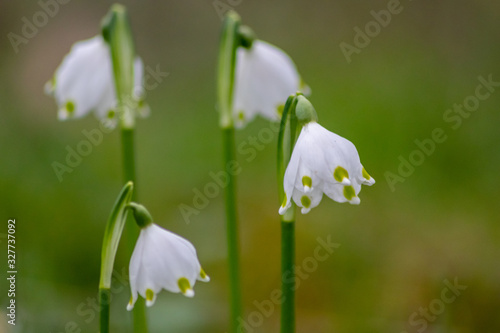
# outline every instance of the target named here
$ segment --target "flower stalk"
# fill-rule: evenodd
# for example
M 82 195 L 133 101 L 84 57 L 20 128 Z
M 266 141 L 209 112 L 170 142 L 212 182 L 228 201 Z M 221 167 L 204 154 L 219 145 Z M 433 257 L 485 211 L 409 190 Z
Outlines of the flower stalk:
M 132 199 L 133 189 L 134 187 L 132 182 L 128 182 L 123 188 L 116 201 L 107 222 L 103 242 L 101 257 L 101 266 L 99 286 L 100 321 L 100 333 L 109 333 L 110 301 L 110 292 L 113 268 L 118 246 L 126 220 L 127 214 L 127 206 Z
M 281 333 L 291 333 L 295 332 L 295 280 L 282 278 L 294 271 L 295 253 L 295 206 L 291 206 L 281 218 L 281 268 L 283 301 L 281 311 Z M 298 101 L 297 96 L 290 96 L 287 100 L 283 111 L 278 140 L 278 158 L 277 162 L 278 168 L 278 184 L 279 188 L 280 202 L 286 202 L 286 195 L 283 189 L 283 182 L 285 171 L 292 154 L 297 130 L 297 119 L 295 113 L 296 106 Z
M 109 12 L 104 18 L 102 24 L 102 33 L 103 37 L 110 47 L 113 72 L 115 80 L 116 95 L 118 104 L 118 112 L 122 129 L 129 128 L 133 128 L 135 124 L 135 116 L 134 111 L 135 107 L 132 102 L 134 86 L 134 70 L 135 50 L 126 7 L 116 4 L 111 7 Z
M 223 25 L 220 44 L 218 64 L 217 89 L 217 101 L 219 116 L 219 123 L 222 131 L 224 166 L 231 162 L 235 160 L 235 146 L 233 112 L 234 75 L 235 73 L 236 51 L 240 43 L 240 38 L 238 32 L 240 25 L 240 18 L 236 13 L 231 11 L 226 16 Z M 241 289 L 240 282 L 239 257 L 239 239 L 236 194 L 236 176 L 229 172 L 228 179 L 228 183 L 225 190 L 226 224 L 228 251 L 228 258 L 230 297 L 230 326 L 231 332 L 237 332 L 238 319 L 242 314 Z
M 136 183 L 134 138 L 135 116 L 139 107 L 137 102 L 134 98 L 134 68 L 135 52 L 130 25 L 126 8 L 122 5 L 114 4 L 107 16 L 103 19 L 102 28 L 102 35 L 110 47 L 110 51 L 116 92 L 117 104 L 117 110 L 121 129 L 122 147 L 123 171 L 124 180 Z M 135 333 L 147 333 L 147 324 L 144 300 L 140 299 L 134 308 L 133 315 L 133 327 Z M 129 222 L 126 233 L 128 253 L 132 253 L 139 233 L 134 224 Z M 133 196 L 133 200 L 137 201 L 136 190 Z
M 301 207 L 302 214 L 306 214 L 320 203 L 323 194 L 338 202 L 348 202 L 356 205 L 360 203 L 358 195 L 361 189 L 361 185 L 372 185 L 376 182 L 366 171 L 362 165 L 356 148 L 350 141 L 334 133 L 327 130 L 317 123 L 318 119 L 315 109 L 309 101 L 300 92 L 288 98 L 283 111 L 278 141 L 278 179 L 280 199 L 282 203 L 279 212 L 281 216 L 282 246 L 282 285 L 283 299 L 281 315 L 281 333 L 295 333 L 295 280 L 283 278 L 294 271 L 295 249 L 295 206 Z

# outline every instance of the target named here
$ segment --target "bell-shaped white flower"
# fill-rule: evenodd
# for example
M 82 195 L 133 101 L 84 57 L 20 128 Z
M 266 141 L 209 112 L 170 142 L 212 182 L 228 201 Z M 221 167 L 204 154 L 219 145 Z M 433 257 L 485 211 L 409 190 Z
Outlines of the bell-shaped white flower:
M 117 119 L 116 114 L 117 102 L 109 47 L 100 34 L 91 39 L 80 41 L 74 44 L 57 69 L 51 81 L 47 82 L 45 89 L 46 93 L 54 97 L 58 106 L 58 119 L 63 120 L 82 117 L 93 111 L 97 117 L 111 127 L 116 126 Z M 138 56 L 134 63 L 134 84 L 133 101 L 125 101 L 125 103 L 137 103 L 141 115 L 147 114 L 148 109 L 143 102 L 143 62 Z
M 366 171 L 362 165 L 356 148 L 352 142 L 334 133 L 327 130 L 315 121 L 311 121 L 303 126 L 294 148 L 284 176 L 284 183 L 285 199 L 278 212 L 283 215 L 290 206 L 292 198 L 298 207 L 302 207 L 301 211 L 304 215 L 320 203 L 323 193 L 335 201 L 340 202 L 348 202 L 352 204 L 359 204 L 360 200 L 358 196 L 362 185 L 372 185 L 376 182 Z
M 201 267 L 194 246 L 187 240 L 171 232 L 164 229 L 153 223 L 150 223 L 142 228 L 139 237 L 132 255 L 129 268 L 130 274 L 130 282 L 132 295 L 129 303 L 126 309 L 131 310 L 134 306 L 139 294 L 146 299 L 146 305 L 151 306 L 154 304 L 157 294 L 163 289 L 176 293 L 180 292 L 189 298 L 194 296 L 193 286 L 195 285 L 196 280 L 207 282 L 210 280 Z
M 254 40 L 250 48 L 239 47 L 237 51 L 234 92 L 233 113 L 236 127 L 241 127 L 251 120 L 258 114 L 273 121 L 279 121 L 284 103 L 289 95 L 294 94 L 299 90 L 307 94 L 309 89 L 302 81 L 294 63 L 290 57 L 282 50 L 272 45 L 260 40 Z

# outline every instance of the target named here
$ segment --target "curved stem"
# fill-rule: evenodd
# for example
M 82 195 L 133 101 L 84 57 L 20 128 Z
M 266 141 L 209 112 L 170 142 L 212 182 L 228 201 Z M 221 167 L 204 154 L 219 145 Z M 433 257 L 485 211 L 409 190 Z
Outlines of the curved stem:
M 281 270 L 283 301 L 281 311 L 281 333 L 295 333 L 295 279 L 289 277 L 294 275 L 295 247 L 295 205 L 292 200 L 292 205 L 281 218 Z M 286 196 L 283 185 L 286 168 L 290 160 L 295 142 L 297 127 L 297 122 L 295 111 L 298 99 L 295 94 L 288 98 L 283 111 L 278 140 L 278 156 L 277 160 L 278 172 L 278 179 L 280 202 L 284 205 L 286 201 Z
M 126 220 L 127 213 L 126 208 L 132 197 L 133 191 L 133 182 L 128 182 L 123 188 L 113 207 L 107 222 L 103 240 L 101 255 L 101 267 L 99 285 L 100 322 L 100 333 L 109 333 L 110 303 L 110 291 L 114 262 L 118 246 Z
M 123 5 L 115 4 L 103 21 L 102 28 L 102 33 L 103 37 L 109 45 L 117 100 L 117 109 L 119 117 L 122 135 L 123 168 L 125 181 L 135 181 L 134 126 L 135 128 L 135 113 L 138 106 L 132 97 L 134 86 L 134 62 L 136 58 L 134 45 L 127 10 Z M 145 312 L 144 299 L 139 299 L 136 303 L 133 312 L 133 325 L 135 333 L 147 333 L 147 325 Z M 138 230 L 134 223 L 129 223 L 126 231 L 128 254 L 132 254 L 138 234 Z M 138 199 L 134 194 L 134 201 Z

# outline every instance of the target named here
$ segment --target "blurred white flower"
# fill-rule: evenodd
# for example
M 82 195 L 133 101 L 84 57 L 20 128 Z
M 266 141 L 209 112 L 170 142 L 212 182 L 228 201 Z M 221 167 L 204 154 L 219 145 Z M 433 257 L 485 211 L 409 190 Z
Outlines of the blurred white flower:
M 117 120 L 116 110 L 117 102 L 109 47 L 100 35 L 99 35 L 90 39 L 76 42 L 57 69 L 51 81 L 47 82 L 45 89 L 46 93 L 54 97 L 58 106 L 58 120 L 64 120 L 82 117 L 93 111 L 97 117 L 111 127 L 115 127 Z M 138 56 L 134 63 L 134 86 L 133 101 L 125 101 L 125 103 L 135 103 L 141 109 L 140 114 L 146 114 L 148 110 L 142 99 L 144 93 L 143 88 L 143 62 Z
M 297 206 L 302 207 L 301 213 L 306 214 L 320 203 L 323 193 L 335 201 L 340 202 L 348 202 L 352 204 L 359 204 L 360 200 L 358 196 L 362 185 L 372 185 L 376 182 L 366 171 L 361 164 L 355 145 L 348 140 L 334 133 L 327 130 L 316 122 L 312 121 L 304 125 L 295 146 L 289 163 L 285 172 L 284 181 L 285 199 L 278 212 L 282 215 L 291 206 L 292 197 Z
M 194 292 L 192 288 L 197 280 L 208 282 L 210 279 L 203 270 L 198 260 L 195 248 L 189 241 L 152 223 L 142 228 L 139 237 L 132 255 L 129 268 L 130 274 L 130 282 L 132 295 L 129 303 L 126 308 L 130 311 L 133 308 L 139 294 L 146 299 L 146 305 L 151 306 L 154 304 L 157 294 L 163 289 L 176 293 L 182 292 L 186 297 L 194 297 Z
M 241 127 L 254 118 L 258 114 L 273 121 L 279 121 L 283 107 L 289 95 L 294 94 L 298 91 L 308 94 L 309 89 L 302 81 L 298 72 L 291 58 L 282 50 L 272 45 L 260 40 L 254 40 L 250 49 L 239 47 L 237 51 L 233 111 L 236 127 Z

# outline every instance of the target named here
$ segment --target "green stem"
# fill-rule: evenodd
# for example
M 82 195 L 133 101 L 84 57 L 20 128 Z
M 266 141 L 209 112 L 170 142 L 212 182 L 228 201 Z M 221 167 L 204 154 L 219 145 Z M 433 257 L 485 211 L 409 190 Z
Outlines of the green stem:
M 117 101 L 118 112 L 122 134 L 123 169 L 125 181 L 135 181 L 134 127 L 135 125 L 135 112 L 138 106 L 133 97 L 134 81 L 134 62 L 136 58 L 134 43 L 130 26 L 127 10 L 123 5 L 118 4 L 114 4 L 104 19 L 102 25 L 102 34 L 109 46 L 110 50 Z M 145 304 L 143 299 L 139 298 L 134 307 L 133 312 L 133 325 L 135 333 L 147 333 L 147 324 L 145 312 Z M 128 255 L 132 254 L 139 231 L 135 224 L 129 221 L 126 232 Z M 137 202 L 137 196 L 135 190 L 133 200 Z
M 99 284 L 100 319 L 100 333 L 109 333 L 110 303 L 110 290 L 114 263 L 119 242 L 121 238 L 127 215 L 126 208 L 132 197 L 133 191 L 133 182 L 128 182 L 123 188 L 114 205 L 107 222 L 103 240 L 101 255 L 101 266 Z
M 122 128 L 121 132 L 122 136 L 122 147 L 123 169 L 123 173 L 125 181 L 132 181 L 136 184 L 135 163 L 134 134 L 134 128 Z M 134 306 L 133 313 L 133 331 L 136 333 L 143 333 L 147 332 L 147 322 L 145 310 L 145 303 L 144 299 L 139 297 Z M 133 219 L 130 215 L 126 224 L 126 234 L 127 252 L 131 255 L 134 249 L 136 241 L 139 235 L 139 230 L 133 221 Z M 137 189 L 133 194 L 132 200 L 137 202 Z
M 295 205 L 292 200 L 292 205 L 281 218 L 281 248 L 282 252 L 281 263 L 281 269 L 283 301 L 281 311 L 281 333 L 295 333 L 295 280 L 288 277 L 294 275 L 295 247 Z M 297 127 L 297 120 L 295 111 L 298 101 L 297 95 L 292 95 L 287 99 L 282 116 L 278 141 L 278 156 L 277 160 L 278 172 L 278 179 L 280 202 L 284 205 L 287 200 L 283 185 L 286 168 L 290 160 L 295 142 Z
M 224 169 L 236 161 L 235 154 L 235 147 L 233 113 L 233 101 L 234 79 L 236 60 L 236 50 L 240 43 L 240 38 L 238 32 L 240 25 L 240 18 L 235 12 L 229 11 L 226 16 L 223 25 L 221 36 L 218 62 L 217 85 L 217 102 L 219 114 L 219 122 L 223 136 L 224 164 Z M 242 309 L 239 264 L 239 242 L 236 199 L 236 175 L 232 173 L 228 173 L 228 184 L 225 190 L 226 222 L 228 251 L 228 262 L 230 293 L 230 326 L 231 332 L 236 333 L 238 325 L 238 320 L 242 315 Z
M 230 322 L 231 332 L 237 332 L 238 320 L 242 314 L 242 308 L 239 263 L 239 238 L 236 201 L 236 175 L 230 172 L 228 175 L 228 182 L 225 193 L 226 220 L 228 256 L 230 295 Z M 226 166 L 235 161 L 235 153 L 234 132 L 234 128 L 223 129 L 224 165 Z
M 122 148 L 123 170 L 123 177 L 126 182 L 131 181 L 135 183 L 135 160 L 134 137 L 134 128 L 122 128 L 121 132 L 122 138 Z M 137 196 L 136 194 L 137 190 L 133 194 L 133 200 L 135 201 Z M 131 225 L 135 227 L 134 223 Z
M 109 331 L 109 325 L 110 303 L 110 297 L 111 295 L 110 288 L 101 288 L 103 287 L 99 288 L 99 294 L 100 316 L 100 333 L 108 333 Z
M 295 332 L 295 288 L 296 290 L 295 279 L 288 278 L 294 275 L 295 245 L 295 221 L 287 221 L 281 220 L 281 237 L 282 245 L 281 243 L 282 255 L 281 263 L 282 277 L 282 286 L 283 300 L 281 312 L 281 333 L 291 333 Z
M 234 126 L 232 106 L 233 108 L 234 77 L 236 62 L 236 52 L 240 42 L 240 37 L 238 33 L 238 30 L 240 26 L 240 18 L 235 12 L 229 11 L 226 16 L 223 25 L 220 42 L 218 63 L 217 84 L 217 105 L 219 113 L 219 123 L 222 128 L 231 128 Z

